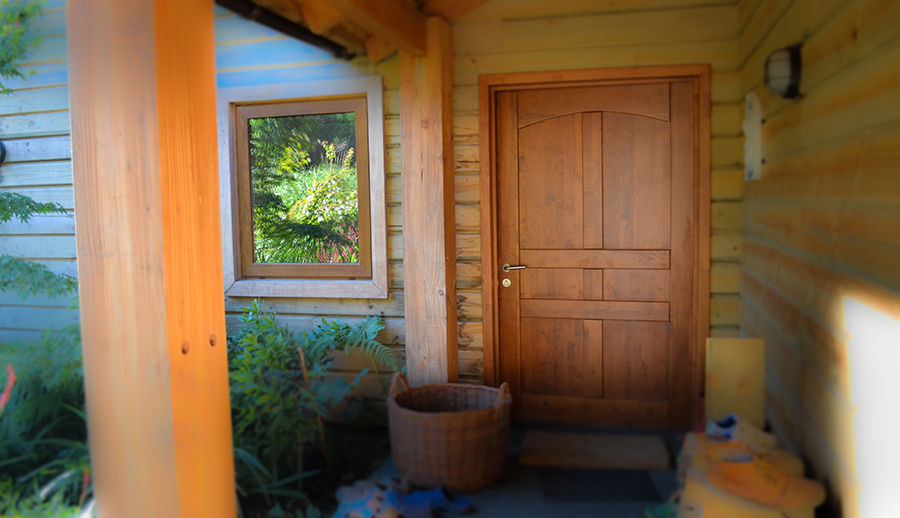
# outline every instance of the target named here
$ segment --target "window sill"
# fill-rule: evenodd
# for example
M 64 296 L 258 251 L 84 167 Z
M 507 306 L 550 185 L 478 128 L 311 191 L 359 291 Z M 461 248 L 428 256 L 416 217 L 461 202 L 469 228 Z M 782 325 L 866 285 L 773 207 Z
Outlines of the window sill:
M 276 297 L 299 298 L 342 298 L 365 299 L 382 299 L 388 297 L 388 288 L 386 282 L 379 282 L 373 279 L 357 280 L 261 279 L 257 280 L 237 280 L 225 289 L 225 296 L 238 297 Z

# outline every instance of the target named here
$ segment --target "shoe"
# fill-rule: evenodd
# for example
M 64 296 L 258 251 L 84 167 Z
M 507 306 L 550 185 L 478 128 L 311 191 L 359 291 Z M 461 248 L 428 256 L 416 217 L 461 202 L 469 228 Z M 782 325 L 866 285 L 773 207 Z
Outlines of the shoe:
M 825 498 L 825 488 L 816 481 L 789 475 L 776 470 L 769 465 L 759 461 L 754 456 L 744 453 L 740 454 L 728 455 L 720 459 L 711 459 L 707 473 L 709 481 L 715 486 L 736 496 L 764 505 L 780 509 L 813 508 L 821 504 Z
M 765 466 L 791 476 L 802 477 L 804 472 L 804 465 L 801 459 L 794 456 L 787 450 L 775 448 L 761 454 L 757 454 L 740 442 L 704 434 L 690 433 L 686 435 L 679 459 L 678 472 L 678 480 L 683 481 L 687 474 L 687 469 L 692 468 L 705 472 L 711 459 L 721 459 L 743 454 L 752 455 Z
M 763 453 L 775 447 L 777 443 L 777 438 L 773 435 L 766 433 L 748 422 L 743 418 L 736 414 L 730 414 L 722 420 L 709 422 L 706 431 L 707 435 L 723 437 L 742 443 L 756 453 Z

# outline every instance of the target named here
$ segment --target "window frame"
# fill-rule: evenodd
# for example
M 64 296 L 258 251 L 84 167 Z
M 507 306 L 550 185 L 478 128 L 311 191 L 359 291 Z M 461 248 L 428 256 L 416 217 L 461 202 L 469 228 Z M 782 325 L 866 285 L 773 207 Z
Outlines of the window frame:
M 235 104 L 235 134 L 238 207 L 239 270 L 241 278 L 253 279 L 276 278 L 318 278 L 351 280 L 372 278 L 370 229 L 367 120 L 365 97 L 353 96 L 348 97 L 280 102 Z M 335 113 L 354 112 L 355 119 L 357 163 L 359 250 L 359 263 L 354 264 L 344 263 L 259 263 L 254 261 L 254 243 L 252 227 L 252 183 L 248 123 L 248 119 Z
M 242 87 L 219 88 L 218 93 L 218 137 L 225 295 L 230 296 L 244 296 L 338 298 L 387 298 L 388 294 L 383 119 L 383 95 L 381 78 L 375 76 Z M 359 189 L 360 227 L 360 264 L 265 264 L 246 262 L 246 252 L 252 262 L 252 235 L 250 231 L 249 136 L 245 126 L 248 112 L 260 117 L 292 104 L 301 110 L 277 115 L 302 115 L 304 109 L 318 110 L 305 113 L 334 113 L 348 109 L 332 109 L 353 101 L 359 103 L 357 114 L 357 169 Z M 363 222 L 364 204 L 368 215 L 367 237 L 364 237 Z M 365 182 L 368 187 L 368 197 L 363 195 L 362 186 Z M 370 260 L 363 262 L 364 247 Z M 365 142 L 367 149 L 363 152 L 360 142 Z M 363 155 L 369 158 L 364 166 Z M 239 140 L 242 133 L 247 141 Z

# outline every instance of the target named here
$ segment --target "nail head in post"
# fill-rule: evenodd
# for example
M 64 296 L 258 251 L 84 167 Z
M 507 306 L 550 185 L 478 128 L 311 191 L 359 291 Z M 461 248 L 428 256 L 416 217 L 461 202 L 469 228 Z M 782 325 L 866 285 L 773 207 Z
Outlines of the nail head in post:
M 211 334 L 209 338 L 209 344 L 214 347 L 217 343 L 217 337 L 215 334 Z
M 802 60 L 801 52 L 802 44 L 798 44 L 775 50 L 767 57 L 764 68 L 764 83 L 769 91 L 773 94 L 783 98 L 798 98 L 801 78 Z
M 190 347 L 189 342 L 185 340 L 181 345 L 181 349 L 182 353 L 186 355 L 189 351 Z

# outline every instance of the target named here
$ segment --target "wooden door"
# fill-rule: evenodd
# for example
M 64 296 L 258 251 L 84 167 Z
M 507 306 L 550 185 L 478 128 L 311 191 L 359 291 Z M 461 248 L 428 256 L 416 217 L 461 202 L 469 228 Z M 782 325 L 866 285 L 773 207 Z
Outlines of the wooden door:
M 511 382 L 520 418 L 532 421 L 555 421 L 623 426 L 687 426 L 691 409 L 691 328 L 694 316 L 695 139 L 694 82 L 681 80 L 598 86 L 550 87 L 497 92 L 495 116 L 498 289 L 499 380 Z M 526 268 L 500 271 L 503 263 Z

